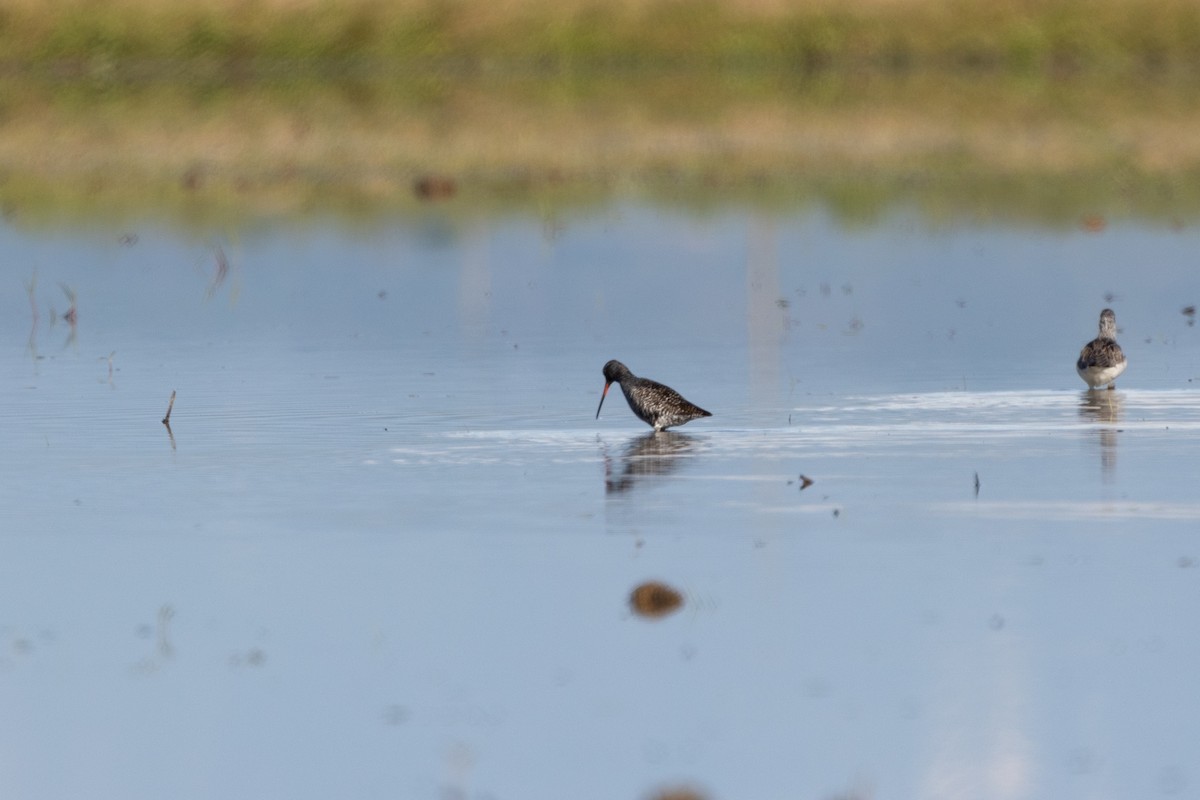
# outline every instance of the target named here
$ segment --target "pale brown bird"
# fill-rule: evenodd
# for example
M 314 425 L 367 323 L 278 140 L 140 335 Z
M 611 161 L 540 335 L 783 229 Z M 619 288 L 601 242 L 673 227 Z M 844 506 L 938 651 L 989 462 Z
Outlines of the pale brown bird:
M 1127 365 L 1127 360 L 1115 338 L 1116 334 L 1115 313 L 1110 309 L 1104 309 L 1100 315 L 1098 336 L 1083 347 L 1076 365 L 1078 374 L 1092 390 L 1107 384 L 1110 390 L 1115 388 L 1115 379 L 1123 373 Z

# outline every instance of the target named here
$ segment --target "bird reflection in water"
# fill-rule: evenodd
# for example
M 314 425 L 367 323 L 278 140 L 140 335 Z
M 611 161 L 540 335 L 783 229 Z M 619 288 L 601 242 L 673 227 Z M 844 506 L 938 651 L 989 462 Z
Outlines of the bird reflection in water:
M 1120 431 L 1118 427 L 1123 417 L 1123 406 L 1124 396 L 1122 392 L 1091 389 L 1082 393 L 1079 411 L 1081 419 L 1087 422 L 1097 423 L 1096 431 L 1099 437 L 1102 473 L 1107 477 L 1111 477 L 1116 465 L 1117 453 L 1117 436 Z
M 632 489 L 641 479 L 667 476 L 679 468 L 688 454 L 694 450 L 696 442 L 692 436 L 670 431 L 661 431 L 646 434 L 630 440 L 616 460 L 605 455 L 605 484 L 607 493 L 620 493 Z

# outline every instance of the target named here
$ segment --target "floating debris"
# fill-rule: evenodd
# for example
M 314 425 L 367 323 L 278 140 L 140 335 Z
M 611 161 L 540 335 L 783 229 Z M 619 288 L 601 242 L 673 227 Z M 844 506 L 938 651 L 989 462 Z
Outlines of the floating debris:
M 267 656 L 265 652 L 259 648 L 254 647 L 244 653 L 235 653 L 230 656 L 230 666 L 236 668 L 244 666 L 254 668 L 262 667 L 266 663 Z
M 136 233 L 125 233 L 119 237 L 119 243 L 123 246 L 131 246 L 137 244 L 139 238 Z
M 805 475 L 801 474 L 799 478 L 800 483 L 799 490 L 802 491 L 813 484 L 815 481 Z
M 650 581 L 637 586 L 630 595 L 630 604 L 635 613 L 641 616 L 655 618 L 665 616 L 677 610 L 682 606 L 684 598 L 680 592 L 662 582 Z
M 976 497 L 978 497 L 981 488 L 981 484 L 978 472 L 974 472 L 974 492 Z
M 168 407 L 164 418 L 160 421 L 169 428 L 170 426 L 170 417 L 176 397 L 176 392 L 174 389 L 169 399 Z
M 828 797 L 827 800 L 870 800 L 874 795 L 873 791 L 868 787 L 856 787 L 843 792 L 839 792 Z
M 692 787 L 688 786 L 680 786 L 660 789 L 648 796 L 648 800 L 708 800 L 707 795 Z
M 1085 216 L 1081 221 L 1081 228 L 1088 233 L 1098 233 L 1104 231 L 1107 226 L 1107 221 L 1103 216 L 1096 214 Z
M 1187 318 L 1187 326 L 1192 327 L 1195 325 L 1196 309 L 1195 305 L 1190 305 L 1183 308 L 1181 313 Z
M 406 707 L 398 704 L 394 704 L 386 707 L 382 713 L 382 717 L 385 724 L 393 726 L 401 725 L 408 720 L 410 713 Z

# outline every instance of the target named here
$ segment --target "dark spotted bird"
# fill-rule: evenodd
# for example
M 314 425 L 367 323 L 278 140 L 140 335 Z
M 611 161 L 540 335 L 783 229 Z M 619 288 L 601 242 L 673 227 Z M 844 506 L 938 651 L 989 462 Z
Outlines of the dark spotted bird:
M 1110 309 L 1104 309 L 1100 315 L 1098 336 L 1083 347 L 1076 365 L 1078 373 L 1091 389 L 1096 389 L 1106 384 L 1110 390 L 1115 388 L 1115 379 L 1123 373 L 1127 365 L 1127 361 L 1116 339 L 1115 313 Z
M 637 377 L 623 364 L 616 360 L 609 360 L 602 369 L 606 382 L 596 414 L 597 420 L 609 387 L 614 383 L 619 383 L 623 394 L 635 415 L 658 431 L 683 424 L 697 418 L 712 416 L 709 412 L 692 404 L 671 388 L 649 379 Z

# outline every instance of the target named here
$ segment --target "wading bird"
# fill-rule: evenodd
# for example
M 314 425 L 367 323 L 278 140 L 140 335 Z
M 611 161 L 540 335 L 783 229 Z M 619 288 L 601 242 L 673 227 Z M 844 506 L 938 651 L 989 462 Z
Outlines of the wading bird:
M 1110 390 L 1115 388 L 1115 379 L 1123 373 L 1127 365 L 1127 361 L 1116 339 L 1115 313 L 1110 309 L 1104 309 L 1100 315 L 1098 336 L 1083 347 L 1076 365 L 1078 373 L 1091 389 L 1096 389 L 1106 384 Z
M 712 416 L 709 412 L 689 402 L 673 389 L 650 379 L 637 377 L 623 364 L 616 360 L 611 360 L 602 367 L 606 382 L 596 414 L 597 420 L 609 387 L 614 383 L 619 383 L 623 394 L 635 415 L 658 431 L 683 424 L 697 418 Z

